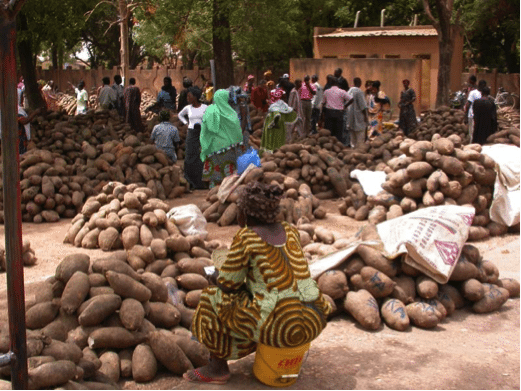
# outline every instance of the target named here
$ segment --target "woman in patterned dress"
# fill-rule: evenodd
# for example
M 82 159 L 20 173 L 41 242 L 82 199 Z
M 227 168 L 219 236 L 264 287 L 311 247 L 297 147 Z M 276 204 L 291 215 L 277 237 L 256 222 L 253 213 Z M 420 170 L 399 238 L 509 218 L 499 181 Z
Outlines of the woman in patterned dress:
M 302 250 L 298 230 L 286 222 L 278 222 L 279 206 L 283 193 L 279 186 L 252 182 L 247 186 L 238 202 L 238 220 L 241 228 L 235 236 L 226 260 L 218 272 L 217 285 L 206 288 L 203 292 L 192 322 L 192 331 L 195 337 L 208 348 L 211 354 L 209 363 L 205 366 L 184 373 L 185 380 L 223 385 L 230 377 L 227 361 L 242 358 L 255 351 L 257 343 L 279 348 L 292 348 L 311 342 L 320 334 L 326 325 L 326 318 L 332 308 L 319 290 L 316 283 L 311 277 L 307 262 Z

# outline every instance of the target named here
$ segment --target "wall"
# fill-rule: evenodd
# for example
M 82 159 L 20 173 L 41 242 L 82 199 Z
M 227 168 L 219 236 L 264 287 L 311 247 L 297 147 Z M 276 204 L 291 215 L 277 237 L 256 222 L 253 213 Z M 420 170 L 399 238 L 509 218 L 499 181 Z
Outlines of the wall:
M 495 96 L 499 87 L 503 87 L 507 91 L 515 94 L 519 96 L 520 92 L 520 74 L 504 74 L 498 73 L 494 71 L 490 73 L 478 73 L 475 69 L 471 69 L 471 72 L 467 73 L 462 73 L 459 80 L 460 84 L 459 89 L 463 87 L 467 81 L 469 76 L 472 74 L 476 75 L 478 81 L 482 79 L 486 81 L 491 90 L 491 95 Z
M 376 57 L 383 59 L 387 55 L 399 55 L 401 59 L 415 58 L 416 55 L 430 55 L 430 92 L 429 101 L 433 109 L 436 99 L 439 62 L 439 45 L 437 36 L 402 36 L 396 37 L 388 36 L 372 37 L 330 38 L 318 37 L 318 35 L 333 32 L 322 28 L 315 28 L 314 47 L 314 59 L 327 57 L 348 58 L 352 55 L 365 55 L 369 58 Z M 460 76 L 463 69 L 463 38 L 460 34 L 455 40 L 454 54 L 451 66 L 451 90 L 455 91 L 460 88 Z M 411 88 L 417 88 L 418 84 L 414 84 L 411 79 Z M 401 84 L 401 80 L 393 81 Z M 424 66 L 429 65 L 424 61 Z
M 366 80 L 380 80 L 381 84 L 381 88 L 390 98 L 393 111 L 393 115 L 399 112 L 397 105 L 399 100 L 401 90 L 403 89 L 402 80 L 408 78 L 411 82 L 411 86 L 416 92 L 418 97 L 415 106 L 417 113 L 430 107 L 429 97 L 423 97 L 420 89 L 421 83 L 422 65 L 422 61 L 417 59 L 329 59 L 290 59 L 290 75 L 291 79 L 302 78 L 306 75 L 318 74 L 320 84 L 324 86 L 326 82 L 326 76 L 333 73 L 334 69 L 339 68 L 343 68 L 343 75 L 348 81 L 350 86 L 353 86 L 353 77 L 361 77 L 363 89 Z
M 204 69 L 184 70 L 154 67 L 153 69 L 134 69 L 129 71 L 129 78 L 134 77 L 136 80 L 136 85 L 140 88 L 142 92 L 148 92 L 155 96 L 160 90 L 163 83 L 163 78 L 167 76 L 171 77 L 174 85 L 179 92 L 182 88 L 182 81 L 184 76 L 191 78 L 195 85 L 202 86 L 210 77 L 210 68 Z M 37 69 L 37 75 L 38 79 L 49 80 L 53 80 L 58 87 L 60 91 L 64 91 L 68 86 L 67 80 L 76 85 L 81 80 L 85 81 L 87 91 L 90 92 L 91 88 L 100 86 L 102 78 L 106 76 L 110 77 L 112 85 L 114 75 L 121 74 L 119 68 L 107 69 L 102 68 L 94 69 L 84 69 L 74 70 L 70 67 L 64 70 L 60 69 L 56 70 L 52 69 L 47 70 Z

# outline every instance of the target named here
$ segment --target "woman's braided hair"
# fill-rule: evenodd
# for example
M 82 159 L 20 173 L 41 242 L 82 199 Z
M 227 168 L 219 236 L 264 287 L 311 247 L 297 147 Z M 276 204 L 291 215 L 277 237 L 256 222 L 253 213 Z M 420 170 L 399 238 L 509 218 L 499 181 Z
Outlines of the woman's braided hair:
M 256 181 L 248 184 L 243 191 L 237 202 L 239 209 L 243 211 L 246 215 L 254 218 L 261 222 L 269 224 L 276 222 L 280 211 L 280 201 L 282 198 L 284 193 L 281 187 L 277 185 L 269 185 Z

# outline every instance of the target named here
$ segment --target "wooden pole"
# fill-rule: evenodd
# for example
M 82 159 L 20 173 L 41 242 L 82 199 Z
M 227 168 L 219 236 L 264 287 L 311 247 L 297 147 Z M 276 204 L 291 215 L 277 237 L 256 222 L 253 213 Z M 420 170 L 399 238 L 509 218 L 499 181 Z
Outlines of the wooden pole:
M 19 142 L 17 117 L 16 66 L 15 46 L 16 40 L 16 27 L 14 18 L 7 19 L 4 14 L 0 13 L 0 121 L 2 149 L 4 213 L 5 241 L 9 327 L 11 344 L 10 348 L 15 357 L 11 362 L 11 380 L 13 389 L 28 389 L 28 379 L 26 333 L 24 281 L 22 255 L 22 237 L 19 171 L 19 157 L 18 146 Z

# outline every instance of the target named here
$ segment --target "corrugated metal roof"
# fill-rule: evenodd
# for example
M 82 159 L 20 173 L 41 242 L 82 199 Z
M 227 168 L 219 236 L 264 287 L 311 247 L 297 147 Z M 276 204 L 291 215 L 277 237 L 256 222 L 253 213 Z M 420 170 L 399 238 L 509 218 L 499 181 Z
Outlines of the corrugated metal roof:
M 416 29 L 397 29 L 387 30 L 383 29 L 373 30 L 362 30 L 352 29 L 346 30 L 340 29 L 331 33 L 318 35 L 319 38 L 323 38 L 364 37 L 398 36 L 437 36 L 438 34 L 435 28 Z

